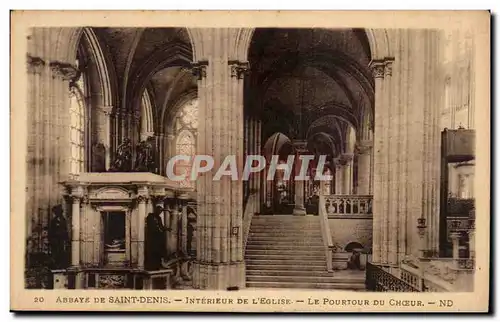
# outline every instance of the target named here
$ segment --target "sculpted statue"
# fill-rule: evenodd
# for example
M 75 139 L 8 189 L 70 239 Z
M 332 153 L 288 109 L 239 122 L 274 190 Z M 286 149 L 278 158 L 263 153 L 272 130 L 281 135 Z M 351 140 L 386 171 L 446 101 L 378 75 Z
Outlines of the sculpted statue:
M 125 138 L 123 142 L 117 149 L 115 158 L 111 166 L 110 171 L 117 172 L 130 172 L 132 169 L 132 149 L 131 142 L 129 138 Z
M 149 137 L 149 138 L 140 142 L 137 147 L 137 156 L 134 168 L 134 171 L 141 172 L 151 172 L 156 173 L 156 166 L 154 158 L 154 154 L 153 145 L 154 137 Z
M 66 219 L 63 214 L 63 209 L 61 205 L 57 205 L 52 208 L 53 217 L 50 223 L 48 234 L 49 243 L 50 251 L 53 262 L 53 268 L 66 268 L 69 264 L 69 239 L 67 223 Z
M 157 206 L 154 210 L 154 212 L 149 214 L 146 219 L 145 261 L 145 268 L 148 270 L 157 270 L 161 268 L 162 260 L 165 254 L 166 246 L 165 227 L 162 221 L 161 215 L 163 211 L 163 207 Z

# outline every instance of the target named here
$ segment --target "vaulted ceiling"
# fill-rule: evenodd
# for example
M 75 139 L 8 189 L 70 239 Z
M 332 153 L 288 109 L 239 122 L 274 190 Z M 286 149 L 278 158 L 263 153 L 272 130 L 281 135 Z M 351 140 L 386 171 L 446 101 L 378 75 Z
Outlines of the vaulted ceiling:
M 163 109 L 176 100 L 185 92 L 196 88 L 196 82 L 191 74 L 182 68 L 188 65 L 192 58 L 191 44 L 186 28 L 94 28 L 94 29 L 111 60 L 117 80 L 119 95 L 119 104 L 121 108 L 132 109 L 138 109 L 142 92 L 147 89 L 153 98 L 155 119 L 165 114 Z
M 371 113 L 374 98 L 373 81 L 368 67 L 371 57 L 370 48 L 364 31 L 355 29 L 274 29 L 258 28 L 254 33 L 249 51 L 249 58 L 251 69 L 250 78 L 246 80 L 246 97 L 245 106 L 248 111 L 258 111 L 264 122 L 264 140 L 275 132 L 280 132 L 291 138 L 309 138 L 318 146 L 329 145 L 333 151 L 342 151 L 348 126 L 356 128 L 361 124 L 363 115 Z M 116 80 L 119 107 L 129 109 L 139 109 L 142 92 L 147 89 L 153 99 L 154 119 L 160 120 L 171 112 L 166 111 L 187 93 L 196 91 L 196 81 L 192 74 L 185 69 L 192 59 L 192 49 L 186 28 L 93 28 L 110 60 Z
M 332 153 L 339 153 L 345 149 L 346 136 L 348 127 L 358 128 L 363 121 L 363 117 L 372 110 L 374 98 L 374 83 L 368 67 L 371 58 L 370 47 L 364 31 L 355 29 L 264 29 L 255 30 L 249 53 L 249 59 L 251 67 L 251 77 L 247 92 L 246 103 L 250 111 L 258 111 L 264 121 L 264 140 L 276 132 L 280 132 L 293 139 L 309 139 L 311 149 L 328 150 Z

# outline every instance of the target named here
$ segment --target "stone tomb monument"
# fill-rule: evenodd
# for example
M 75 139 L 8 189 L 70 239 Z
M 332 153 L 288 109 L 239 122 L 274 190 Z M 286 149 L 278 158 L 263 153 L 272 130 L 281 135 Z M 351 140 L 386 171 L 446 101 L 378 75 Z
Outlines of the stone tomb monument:
M 101 288 L 116 289 L 122 288 L 135 289 L 164 289 L 169 288 L 172 269 L 160 267 L 147 267 L 146 250 L 147 231 L 146 224 L 148 214 L 160 211 L 170 200 L 177 204 L 179 200 L 187 200 L 188 191 L 181 191 L 176 184 L 161 176 L 146 172 L 137 173 L 133 172 L 82 173 L 76 180 L 67 181 L 63 183 L 65 195 L 64 211 L 71 224 L 71 262 L 70 267 L 53 271 L 54 288 L 85 289 Z M 164 229 L 168 224 L 167 211 L 158 214 L 163 221 L 157 229 Z M 164 234 L 168 244 L 168 234 Z M 186 201 L 181 207 L 187 207 Z

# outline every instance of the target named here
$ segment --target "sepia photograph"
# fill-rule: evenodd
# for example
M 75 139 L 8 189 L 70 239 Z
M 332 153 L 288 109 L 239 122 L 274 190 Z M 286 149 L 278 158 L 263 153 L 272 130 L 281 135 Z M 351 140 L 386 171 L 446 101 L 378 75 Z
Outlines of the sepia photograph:
M 18 79 L 11 114 L 21 136 L 12 135 L 12 154 L 19 150 L 11 181 L 22 194 L 12 196 L 20 206 L 11 209 L 11 275 L 20 282 L 11 284 L 11 309 L 84 309 L 95 303 L 116 310 L 140 309 L 139 304 L 151 310 L 206 310 L 257 311 L 270 304 L 277 311 L 364 311 L 437 310 L 461 311 L 452 295 L 459 292 L 461 302 L 476 302 L 477 308 L 488 309 L 489 237 L 489 12 L 474 12 L 429 14 L 429 25 L 405 25 L 405 13 L 388 27 L 373 25 L 377 13 L 345 13 L 356 19 L 353 25 L 324 26 L 320 23 L 340 16 L 339 12 L 307 13 L 308 23 L 281 15 L 247 12 L 242 24 L 223 22 L 228 13 L 196 13 L 197 17 L 179 14 L 172 25 L 162 15 L 176 17 L 173 12 L 134 13 L 138 24 L 121 12 L 94 13 L 94 20 L 63 12 L 13 11 L 12 18 L 13 70 L 24 75 Z M 205 15 L 208 20 L 201 25 L 194 23 Z M 219 16 L 221 21 L 215 26 L 207 25 Z M 53 14 L 61 23 L 43 18 Z

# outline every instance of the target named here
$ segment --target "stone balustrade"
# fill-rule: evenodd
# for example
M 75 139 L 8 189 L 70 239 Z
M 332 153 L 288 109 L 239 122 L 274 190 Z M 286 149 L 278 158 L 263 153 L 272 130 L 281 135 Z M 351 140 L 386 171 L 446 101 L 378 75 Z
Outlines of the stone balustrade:
M 324 197 L 324 203 L 326 212 L 329 217 L 334 216 L 373 216 L 372 208 L 373 196 L 369 195 L 329 195 Z

